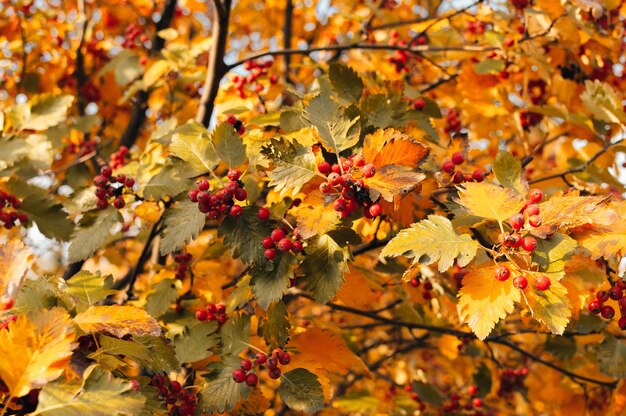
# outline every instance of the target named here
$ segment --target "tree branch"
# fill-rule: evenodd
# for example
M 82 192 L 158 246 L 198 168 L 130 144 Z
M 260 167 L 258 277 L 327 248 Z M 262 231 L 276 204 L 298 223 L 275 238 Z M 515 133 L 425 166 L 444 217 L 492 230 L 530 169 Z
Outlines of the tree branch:
M 223 59 L 226 51 L 226 47 L 228 36 L 228 30 L 232 0 L 225 0 L 223 4 L 219 0 L 215 0 L 217 12 L 216 17 L 213 21 L 213 39 L 215 40 L 210 52 L 203 92 L 200 100 L 200 104 L 195 118 L 198 123 L 208 126 L 213 112 L 215 102 L 219 89 L 220 82 L 224 75 L 228 72 L 228 68 L 225 64 Z M 224 7 L 220 13 L 220 7 Z
M 291 49 L 292 41 L 292 27 L 294 7 L 293 0 L 286 0 L 285 13 L 285 20 L 283 30 L 283 45 L 285 50 Z M 284 55 L 285 73 L 285 79 L 289 80 L 290 71 L 291 55 Z
M 145 264 L 150 256 L 150 250 L 152 243 L 154 239 L 160 232 L 159 227 L 160 229 L 161 220 L 158 220 L 153 226 L 148 237 L 138 260 L 136 264 L 131 271 L 129 277 L 129 286 L 127 290 L 127 297 L 130 299 L 134 297 L 134 285 L 137 279 L 138 274 L 142 271 Z

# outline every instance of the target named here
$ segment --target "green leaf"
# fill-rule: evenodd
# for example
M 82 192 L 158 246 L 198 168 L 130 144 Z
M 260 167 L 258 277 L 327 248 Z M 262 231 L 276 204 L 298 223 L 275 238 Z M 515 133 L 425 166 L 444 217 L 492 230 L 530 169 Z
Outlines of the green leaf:
M 140 394 L 133 391 L 131 383 L 126 380 L 114 378 L 111 374 L 95 366 L 86 369 L 87 378 L 83 381 L 59 382 L 49 383 L 40 391 L 36 413 L 40 415 L 51 416 L 101 416 L 124 415 L 132 416 L 138 414 L 142 409 L 146 399 Z
M 411 383 L 413 391 L 417 393 L 422 401 L 431 404 L 435 406 L 439 406 L 444 402 L 444 397 L 442 393 L 435 387 L 431 384 L 419 381 L 415 381 Z
M 225 238 L 223 243 L 233 251 L 233 257 L 239 258 L 246 263 L 252 263 L 263 264 L 267 262 L 262 249 L 262 239 L 272 233 L 266 222 L 259 219 L 257 215 L 258 211 L 258 207 L 243 207 L 243 215 L 239 218 L 235 218 L 228 216 L 223 220 L 218 229 L 218 236 Z
M 229 167 L 235 167 L 245 162 L 246 158 L 246 146 L 244 145 L 242 137 L 234 130 L 233 126 L 226 122 L 222 122 L 215 130 L 213 137 L 213 143 L 215 147 L 215 151 L 221 160 Z
M 146 299 L 145 311 L 152 316 L 156 318 L 160 317 L 170 310 L 170 306 L 176 302 L 178 295 L 177 281 L 173 279 L 163 279 L 153 286 Z
M 617 123 L 626 124 L 626 114 L 623 109 L 622 100 L 618 93 L 607 83 L 597 80 L 585 80 L 585 91 L 579 96 L 585 106 L 593 115 L 596 119 L 610 123 Z
M 290 409 L 311 414 L 316 412 L 322 409 L 324 405 L 324 396 L 323 389 L 316 375 L 303 368 L 297 368 L 283 374 L 278 392 L 281 398 Z
M 447 218 L 436 215 L 429 215 L 427 219 L 411 225 L 411 227 L 400 231 L 383 249 L 380 256 L 384 257 L 404 255 L 415 258 L 414 263 L 418 262 L 427 265 L 438 261 L 438 268 L 440 272 L 444 272 L 454 264 L 455 260 L 460 267 L 464 267 L 475 257 L 479 244 L 467 234 L 458 235 L 455 231 L 451 222 Z
M 139 78 L 144 71 L 144 67 L 139 62 L 139 56 L 135 53 L 126 49 L 121 52 L 100 69 L 97 74 L 100 77 L 104 75 L 108 72 L 113 71 L 116 83 L 121 86 L 126 85 Z
M 103 245 L 109 236 L 111 228 L 122 220 L 121 216 L 115 208 L 110 207 L 105 210 L 99 210 L 95 212 L 90 212 L 85 214 L 85 221 L 81 221 L 81 226 L 74 231 L 69 248 L 68 259 L 69 262 L 75 262 L 87 259 L 98 249 Z
M 206 173 L 212 171 L 219 162 L 219 158 L 210 139 L 207 131 L 199 124 L 192 122 L 178 128 L 176 133 L 173 135 L 169 149 L 170 154 L 186 162 L 183 166 L 184 170 L 179 173 L 185 177 L 195 177 Z
M 12 167 L 15 163 L 19 161 L 25 157 L 29 154 L 30 148 L 27 142 L 16 138 L 11 140 L 0 140 L 0 154 L 3 156 L 0 160 L 0 171 Z
M 250 119 L 247 124 L 250 125 L 254 125 L 262 127 L 269 126 L 278 126 L 280 122 L 280 118 L 282 113 L 278 111 L 274 111 L 267 113 L 262 113 L 255 116 Z
M 106 355 L 119 356 L 123 356 L 145 367 L 154 372 L 167 372 L 179 369 L 180 365 L 176 358 L 173 348 L 165 344 L 162 338 L 149 336 L 141 336 L 135 337 L 130 340 L 124 340 L 103 335 L 98 336 L 100 348 L 88 356 L 98 362 L 104 359 Z
M 493 162 L 493 172 L 501 185 L 506 188 L 512 189 L 525 196 L 528 191 L 528 184 L 523 176 L 521 162 L 507 151 L 500 151 Z
M 476 73 L 481 75 L 498 73 L 503 71 L 505 67 L 505 62 L 502 60 L 490 59 L 486 59 L 474 64 L 474 70 Z
M 15 304 L 13 310 L 20 312 L 26 312 L 49 309 L 57 305 L 57 297 L 58 287 L 53 284 L 48 277 L 41 276 L 37 280 L 25 279 L 23 284 L 19 291 L 15 300 Z
M 22 200 L 20 211 L 26 213 L 29 221 L 36 223 L 38 228 L 46 237 L 63 241 L 67 241 L 70 237 L 74 228 L 74 223 L 68 219 L 68 214 L 64 211 L 63 206 L 52 197 L 47 190 L 31 185 L 20 179 L 12 179 L 8 184 L 8 190 Z
M 140 384 L 140 393 L 147 399 L 142 410 L 138 416 L 165 416 L 169 414 L 166 403 L 159 396 L 159 390 L 150 384 L 151 380 L 151 377 L 139 377 L 135 378 Z
M 473 383 L 478 387 L 478 391 L 477 395 L 480 397 L 486 397 L 490 392 L 493 384 L 490 369 L 482 362 L 472 377 L 473 379 Z
M 294 256 L 289 253 L 279 253 L 273 261 L 269 262 L 264 259 L 262 264 L 255 267 L 251 270 L 253 290 L 258 303 L 263 309 L 267 309 L 271 303 L 281 300 L 288 289 L 290 280 L 295 275 L 291 266 L 295 260 Z
M 236 288 L 231 292 L 226 301 L 227 313 L 229 314 L 245 305 L 245 304 L 249 302 L 252 297 L 252 286 L 250 285 L 251 277 L 250 275 L 247 275 L 238 281 Z
M 208 381 L 199 393 L 200 397 L 199 406 L 202 414 L 222 413 L 226 411 L 230 411 L 242 397 L 247 397 L 250 388 L 243 383 L 237 383 L 233 380 L 232 373 L 235 369 L 240 368 L 240 357 L 228 355 L 223 358 L 223 365 L 219 374 Z
M 192 186 L 190 181 L 179 176 L 180 172 L 177 168 L 171 165 L 166 165 L 157 174 L 153 176 L 143 188 L 143 194 L 144 198 L 152 198 L 156 200 L 161 200 L 168 196 L 173 198 L 185 191 Z
M 611 335 L 606 334 L 603 342 L 596 348 L 596 353 L 598 365 L 601 372 L 609 376 L 621 379 L 626 378 L 626 342 L 622 339 L 618 339 Z
M 578 245 L 577 241 L 566 235 L 556 232 L 551 237 L 544 239 L 537 239 L 536 247 L 532 255 L 532 259 L 540 266 L 539 270 L 544 273 L 551 274 L 557 274 L 560 278 L 564 273 L 564 268 L 567 261 L 571 256 Z
M 316 170 L 315 155 L 310 147 L 301 145 L 296 142 L 293 143 L 283 138 L 279 140 L 272 139 L 269 145 L 264 146 L 260 152 L 273 163 L 274 168 L 266 173 L 270 179 L 269 185 L 275 187 L 276 191 L 287 190 L 291 190 L 291 195 L 297 194 L 303 186 L 316 176 Z
M 300 268 L 306 278 L 307 286 L 318 303 L 325 303 L 331 300 L 340 288 L 344 281 L 344 274 L 347 270 L 347 253 L 336 241 L 326 234 L 308 241 L 305 259 L 301 264 Z
M 222 353 L 237 355 L 249 348 L 250 316 L 243 314 L 232 314 L 220 330 L 222 341 Z
M 303 120 L 300 114 L 300 111 L 296 109 L 286 109 L 281 112 L 280 117 L 280 129 L 287 134 L 300 130 L 306 127 L 306 125 Z
M 216 333 L 217 327 L 217 323 L 213 321 L 211 322 L 199 322 L 198 324 L 185 328 L 184 332 L 175 338 L 173 342 L 176 353 L 176 357 L 180 363 L 193 363 L 212 356 L 214 352 L 208 351 L 213 347 L 217 346 L 219 342 L 219 338 Z
M 76 304 L 76 311 L 81 312 L 112 294 L 117 292 L 111 289 L 113 283 L 113 279 L 111 275 L 101 276 L 100 272 L 92 273 L 83 270 L 74 275 L 70 280 L 66 281 L 66 285 L 65 292 L 75 300 Z
M 417 124 L 420 129 L 423 130 L 426 135 L 426 139 L 433 143 L 439 144 L 440 139 L 439 135 L 431 120 L 425 115 L 420 115 L 417 119 Z
M 261 327 L 262 333 L 266 344 L 271 348 L 284 346 L 288 340 L 289 336 L 289 330 L 291 326 L 288 319 L 288 314 L 286 306 L 284 302 L 278 302 L 271 305 L 267 312 L 266 318 Z
M 333 404 L 345 411 L 358 414 L 374 414 L 379 405 L 379 399 L 372 395 L 372 393 L 367 391 L 359 391 L 357 392 L 351 392 L 338 398 L 333 399 Z
M 172 208 L 165 212 L 164 216 L 162 237 L 160 247 L 160 254 L 165 255 L 180 249 L 184 244 L 193 241 L 203 229 L 206 218 L 205 214 L 201 213 L 198 208 L 197 204 L 187 200 L 176 203 Z
M 327 96 L 323 95 L 318 95 L 310 101 L 306 107 L 302 110 L 302 119 L 308 126 L 316 128 L 321 142 L 329 150 L 336 154 L 355 145 L 359 139 L 359 125 L 357 124 L 359 117 L 351 119 L 349 118 L 343 108 Z
M 23 129 L 42 131 L 54 126 L 66 120 L 68 111 L 74 100 L 72 95 L 43 94 L 34 96 L 29 102 L 30 108 L 30 114 L 20 127 Z
M 414 118 L 418 115 L 427 119 L 427 116 L 416 111 L 412 113 L 407 111 L 407 106 L 401 95 L 391 93 L 390 95 L 384 94 L 377 94 L 369 95 L 363 98 L 361 108 L 362 113 L 367 116 L 367 122 L 377 128 L 398 127 L 402 127 L 410 118 Z
M 363 88 L 363 83 L 361 79 L 353 69 L 340 63 L 331 63 L 329 67 L 329 77 L 333 90 L 343 99 L 349 103 L 354 103 L 358 102 L 362 94 Z

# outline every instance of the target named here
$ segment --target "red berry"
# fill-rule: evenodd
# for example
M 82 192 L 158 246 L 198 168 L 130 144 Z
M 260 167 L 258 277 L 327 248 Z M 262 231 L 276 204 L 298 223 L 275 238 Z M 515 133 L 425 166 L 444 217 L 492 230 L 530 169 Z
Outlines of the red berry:
M 227 195 L 233 196 L 239 188 L 239 186 L 237 182 L 235 181 L 230 181 L 225 185 L 224 190 L 229 194 Z
M 530 236 L 526 236 L 522 241 L 521 247 L 525 250 L 531 252 L 535 250 L 537 242 L 536 239 Z
M 540 209 L 538 205 L 536 204 L 531 204 L 527 206 L 526 207 L 524 211 L 527 216 L 539 215 L 540 213 Z
M 278 228 L 272 231 L 270 236 L 271 238 L 274 242 L 278 242 L 281 240 L 285 237 L 285 233 L 282 229 Z
M 241 369 L 235 369 L 233 372 L 232 377 L 233 375 L 233 380 L 237 383 L 242 383 L 245 381 L 246 377 L 246 376 L 245 372 Z
M 612 319 L 614 316 L 615 315 L 615 311 L 613 307 L 611 306 L 607 305 L 603 307 L 602 306 L 601 315 L 602 317 L 606 319 Z
M 276 253 L 275 249 L 271 248 L 270 249 L 266 249 L 264 255 L 266 259 L 271 261 L 272 260 L 276 257 Z
M 93 184 L 97 187 L 105 187 L 109 181 L 108 178 L 102 175 L 96 175 L 93 180 Z
M 269 368 L 268 372 L 268 376 L 272 379 L 276 379 L 280 378 L 281 374 L 281 370 L 279 368 L 275 367 L 273 368 Z
M 106 188 L 98 187 L 95 191 L 95 195 L 98 199 L 102 199 L 106 197 L 107 192 Z
M 376 167 L 375 165 L 370 163 L 371 164 L 366 164 L 362 169 L 362 173 L 365 178 L 370 178 L 374 176 L 376 172 Z
M 245 381 L 246 385 L 250 386 L 251 387 L 255 387 L 258 383 L 258 377 L 255 373 L 251 373 L 247 375 Z
M 262 244 L 265 249 L 275 248 L 275 244 L 273 240 L 269 237 L 265 237 L 264 239 L 263 237 Z
M 175 380 L 171 382 L 170 387 L 170 391 L 175 394 L 180 392 L 182 388 L 181 383 Z
M 413 105 L 414 109 L 420 111 L 424 109 L 425 107 L 425 102 L 423 99 L 419 98 L 413 102 Z
M 516 276 L 513 280 L 513 286 L 518 289 L 523 290 L 528 286 L 528 282 L 525 276 L 519 275 L 520 276 Z
M 616 282 L 616 286 L 621 289 L 624 290 L 626 290 L 626 281 L 622 280 L 623 279 L 618 279 Z
M 443 172 L 450 173 L 450 174 L 454 171 L 455 167 L 454 163 L 452 161 L 448 160 L 447 160 L 445 161 L 444 161 L 441 168 Z
M 479 168 L 472 173 L 473 180 L 477 182 L 481 182 L 484 181 L 485 177 L 485 172 Z
M 588 308 L 591 313 L 596 315 L 600 313 L 603 305 L 602 304 L 601 302 L 597 300 L 594 300 L 589 303 Z
M 451 160 L 453 164 L 458 165 L 463 164 L 465 160 L 463 154 L 460 152 L 456 152 L 451 156 Z
M 165 378 L 163 375 L 157 374 L 152 377 L 151 384 L 156 387 L 160 387 L 164 385 L 165 383 Z
M 548 290 L 551 284 L 551 280 L 548 277 L 544 275 L 540 275 L 535 279 L 535 283 L 534 284 L 536 289 L 540 291 L 543 291 Z
M 268 208 L 263 207 L 261 208 L 260 208 L 257 215 L 260 220 L 265 220 L 269 219 L 270 215 L 270 212 Z
M 120 209 L 124 207 L 125 206 L 125 202 L 123 198 L 120 196 L 115 199 L 113 204 L 115 208 Z
M 622 297 L 618 302 L 619 306 L 622 311 L 626 312 L 626 297 Z
M 605 302 L 609 299 L 609 295 L 608 291 L 604 290 L 603 290 L 596 292 L 596 298 L 601 302 Z
M 193 202 L 198 202 L 198 197 L 199 191 L 196 189 L 191 189 L 188 193 L 188 198 Z
M 524 217 L 523 215 L 518 213 L 518 214 L 513 215 L 508 221 L 511 226 L 512 226 L 514 230 L 518 230 L 522 228 L 524 224 Z
M 453 181 L 456 184 L 460 184 L 464 182 L 465 178 L 464 174 L 461 172 L 457 172 L 454 174 Z
M 381 204 L 375 203 L 368 208 L 369 214 L 373 217 L 377 217 L 381 215 L 383 211 Z
M 529 224 L 533 227 L 539 227 L 542 223 L 542 222 L 541 218 L 537 215 L 532 215 L 534 216 L 530 216 L 528 220 Z
M 320 192 L 324 193 L 328 193 L 331 192 L 332 189 L 329 183 L 327 182 L 322 182 L 319 187 Z
M 257 353 L 255 357 L 256 361 L 256 363 L 260 365 L 265 363 L 267 361 L 267 357 L 266 354 L 262 353 Z
M 326 175 L 330 173 L 332 169 L 331 164 L 325 161 L 318 164 L 318 171 L 323 174 Z
M 233 205 L 230 209 L 230 215 L 233 217 L 238 218 L 242 216 L 243 214 L 243 210 L 241 206 L 237 205 Z
M 290 363 L 291 359 L 290 354 L 287 352 L 283 352 L 282 355 L 280 355 L 278 359 L 280 364 L 283 365 L 287 365 Z
M 100 175 L 101 175 L 107 178 L 111 177 L 112 173 L 112 169 L 110 166 L 106 165 L 100 169 Z
M 198 190 L 202 191 L 206 191 L 208 190 L 210 186 L 209 182 L 205 179 L 202 179 L 197 182 L 197 186 Z
M 97 208 L 102 210 L 107 208 L 108 206 L 108 201 L 105 199 L 98 199 L 96 202 L 96 204 Z M 5 225 L 6 228 L 6 224 L 8 224 L 7 222 Z
M 246 372 L 251 370 L 252 366 L 251 360 L 245 359 L 241 361 L 240 365 L 242 370 L 246 371 Z
M 297 253 L 301 252 L 303 249 L 303 244 L 301 241 L 297 240 L 294 240 L 292 244 L 292 252 Z
M 337 186 L 340 182 L 341 177 L 339 173 L 333 172 L 328 175 L 328 184 L 332 187 L 333 187 Z
M 195 315 L 197 320 L 203 321 L 207 320 L 208 316 L 207 311 L 203 309 L 196 311 Z
M 500 266 L 495 269 L 495 270 L 494 274 L 496 279 L 500 281 L 507 281 L 510 276 L 510 270 L 505 266 Z
M 134 186 L 135 182 L 135 180 L 134 179 L 129 177 L 130 178 L 126 178 L 125 183 L 124 183 L 126 187 L 131 188 Z
M 472 401 L 472 406 L 478 408 L 476 407 L 480 407 L 484 404 L 483 403 L 482 399 L 478 398 L 474 398 Z
M 228 116 L 227 114 L 226 122 L 232 125 L 233 125 L 237 122 L 237 118 L 234 115 L 230 114 Z
M 612 287 L 609 291 L 609 297 L 613 300 L 620 300 L 623 296 L 622 288 L 621 290 L 619 287 L 615 286 L 616 287 Z
M 478 391 L 478 387 L 475 385 L 470 385 L 468 388 L 468 393 L 472 396 L 476 395 Z
M 539 202 L 543 199 L 543 193 L 541 190 L 537 189 L 531 189 L 528 195 L 528 199 L 531 203 L 535 204 Z
M 291 250 L 293 246 L 292 241 L 288 238 L 285 237 L 280 240 L 277 244 L 278 249 L 284 252 L 290 251 Z
M 626 330 L 626 316 L 622 316 L 618 321 L 618 325 L 621 330 Z
M 414 278 L 410 280 L 410 285 L 415 288 L 419 287 L 420 283 L 420 281 L 418 279 Z
M 230 169 L 227 174 L 228 179 L 232 181 L 238 181 L 241 176 L 241 172 L 238 170 L 234 169 Z
M 239 201 L 243 201 L 246 200 L 247 196 L 247 191 L 244 189 L 239 188 L 235 193 L 235 199 Z
M 344 211 L 346 208 L 346 201 L 340 198 L 340 199 L 335 200 L 333 204 L 333 209 L 338 212 Z

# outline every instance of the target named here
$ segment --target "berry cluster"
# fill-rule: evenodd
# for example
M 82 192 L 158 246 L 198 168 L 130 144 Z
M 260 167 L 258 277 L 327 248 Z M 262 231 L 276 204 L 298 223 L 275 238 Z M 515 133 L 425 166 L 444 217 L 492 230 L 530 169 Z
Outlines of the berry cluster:
M 521 125 L 524 130 L 528 130 L 531 127 L 536 125 L 540 123 L 544 116 L 541 114 L 530 111 L 522 110 L 519 115 Z
M 461 267 L 457 265 L 455 265 L 452 269 L 452 276 L 455 280 L 455 281 L 459 290 L 462 286 L 462 280 L 464 276 L 468 273 L 468 271 Z
M 460 133 L 462 128 L 460 118 L 460 110 L 453 108 L 448 108 L 446 114 L 446 126 L 444 129 L 445 133 L 451 136 L 453 136 Z
M 152 377 L 151 384 L 158 389 L 160 399 L 164 400 L 168 408 L 170 415 L 185 416 L 193 415 L 196 409 L 198 400 L 196 395 L 183 388 L 181 384 L 177 381 L 171 381 L 162 375 L 158 374 Z
M 238 170 L 232 169 L 227 174 L 229 181 L 223 189 L 209 192 L 210 184 L 206 179 L 201 179 L 196 183 L 197 187 L 188 192 L 188 196 L 191 201 L 198 204 L 199 211 L 208 215 L 211 220 L 217 220 L 227 215 L 237 218 L 243 214 L 243 210 L 241 206 L 235 204 L 234 200 L 245 201 L 247 197 L 247 193 L 244 188 L 244 184 L 240 179 L 241 174 Z
M 117 169 L 122 167 L 125 163 L 125 159 L 128 154 L 129 150 L 127 146 L 122 146 L 118 149 L 119 150 L 111 155 L 109 164 L 113 169 Z
M 260 368 L 264 365 L 268 371 L 268 376 L 272 379 L 277 379 L 281 376 L 281 372 L 279 365 L 286 365 L 290 363 L 291 359 L 290 354 L 280 348 L 275 348 L 269 356 L 264 353 L 257 353 L 254 360 L 243 359 L 240 364 L 240 368 L 234 370 L 232 376 L 236 383 L 245 383 L 251 387 L 255 387 L 258 383 L 258 377 L 256 373 L 251 371 L 255 365 Z
M 243 135 L 244 134 L 246 130 L 244 125 L 242 121 L 237 119 L 234 115 L 231 114 L 227 116 L 226 122 L 232 125 L 235 130 L 239 135 Z
M 185 277 L 189 268 L 189 264 L 192 258 L 191 254 L 182 251 L 174 256 L 174 260 L 177 264 L 175 278 L 182 281 Z
M 421 285 L 423 289 L 422 297 L 423 295 L 424 300 L 431 300 L 433 297 L 433 292 L 432 294 L 433 286 L 429 279 L 424 280 L 422 285 L 422 283 L 420 277 L 419 275 L 418 277 L 411 279 L 409 283 L 412 287 L 417 288 Z
M 249 86 L 256 94 L 262 92 L 264 88 L 263 84 L 257 82 L 257 79 L 268 74 L 269 68 L 273 65 L 273 61 L 269 60 L 263 62 L 257 61 L 246 61 L 244 64 L 244 69 L 249 71 L 249 76 L 234 75 L 232 79 L 233 82 L 240 98 L 246 98 L 245 86 Z M 271 84 L 276 84 L 278 80 L 278 76 L 275 74 L 271 74 L 269 80 Z
M 532 0 L 511 0 L 512 5 L 517 9 L 520 10 L 522 10 L 526 8 L 530 5 L 531 1 Z
M 406 392 L 410 395 L 411 399 L 417 403 L 418 409 L 420 412 L 424 411 L 426 407 L 422 400 L 419 396 L 417 392 L 414 392 L 412 387 L 410 383 L 404 386 L 405 393 Z
M 331 165 L 330 163 L 325 161 L 318 164 L 318 171 L 324 175 L 326 175 L 327 181 L 320 184 L 319 189 L 322 193 L 327 194 L 333 193 L 341 195 L 333 202 L 333 209 L 340 213 L 341 218 L 345 218 L 352 214 L 358 207 L 364 207 L 364 216 L 369 219 L 382 215 L 383 210 L 381 205 L 376 201 L 371 201 L 369 190 L 362 179 L 354 179 L 354 175 L 359 175 L 364 178 L 370 178 L 374 176 L 376 172 L 376 166 L 370 163 L 366 164 L 364 159 L 360 156 L 351 156 L 348 158 L 340 158 L 339 163 Z
M 97 198 L 97 208 L 102 210 L 107 208 L 109 204 L 109 198 L 113 198 L 113 206 L 118 209 L 125 207 L 125 201 L 122 195 L 126 191 L 131 194 L 136 180 L 119 173 L 116 177 L 112 176 L 112 170 L 111 166 L 105 165 L 100 169 L 100 174 L 94 177 L 93 183 L 96 187 L 95 192 L 94 192 Z
M 476 396 L 478 392 L 478 387 L 475 385 L 470 385 L 465 392 L 458 392 L 460 393 L 453 392 L 449 394 L 448 400 L 442 404 L 442 409 L 445 414 L 456 414 L 460 413 L 478 416 L 485 414 L 480 410 L 484 405 L 483 400 Z
M 204 306 L 206 308 L 196 311 L 195 315 L 197 320 L 204 321 L 216 321 L 220 326 L 224 324 L 228 318 L 227 319 L 226 313 L 226 309 L 225 305 L 221 304 L 212 304 L 210 303 Z
M 479 20 L 475 21 L 471 21 L 467 23 L 467 30 L 468 34 L 473 35 L 483 35 L 487 27 L 487 23 L 483 21 L 477 21 Z
M 21 201 L 16 196 L 0 190 L 0 221 L 5 229 L 10 229 L 17 225 L 17 221 L 23 225 L 27 218 L 26 214 L 17 212 L 17 210 L 21 205 Z
M 286 252 L 290 251 L 297 254 L 303 250 L 303 244 L 301 240 L 301 236 L 297 232 L 293 232 L 291 236 L 288 228 L 284 227 L 279 228 L 275 228 L 268 237 L 263 238 L 262 243 L 263 247 L 265 250 L 264 255 L 267 260 L 271 261 L 277 256 L 277 249 L 281 252 Z M 267 220 L 271 214 L 267 208 L 261 208 L 258 213 L 258 218 L 262 220 Z
M 100 90 L 92 81 L 88 80 L 81 86 L 80 92 L 85 101 L 90 102 L 96 102 L 101 100 L 101 94 Z
M 470 181 L 480 182 L 484 181 L 486 173 L 481 169 L 476 169 L 471 173 L 464 173 L 458 170 L 456 170 L 456 166 L 460 166 L 465 162 L 465 158 L 461 152 L 456 152 L 452 154 L 451 159 L 443 162 L 441 169 L 444 172 L 452 176 L 452 180 L 455 184 L 459 184 L 465 182 L 472 182 Z
M 148 38 L 141 34 L 143 32 L 140 26 L 134 23 L 129 24 L 124 31 L 124 39 L 121 47 L 128 48 L 134 48 L 139 45 L 137 45 L 137 39 L 139 38 L 140 42 L 145 42 Z
M 534 105 L 540 105 L 545 102 L 544 97 L 546 90 L 546 82 L 541 79 L 532 80 L 528 81 L 528 85 L 527 88 L 529 97 L 531 101 Z
M 82 142 L 79 144 L 70 143 L 67 148 L 70 153 L 79 154 L 80 156 L 84 156 L 95 151 L 97 148 L 97 142 L 93 140 L 88 140 Z
M 626 290 L 626 281 L 619 279 L 615 285 L 608 290 L 601 290 L 596 292 L 596 299 L 591 301 L 588 306 L 590 312 L 596 315 L 601 315 L 604 319 L 611 320 L 615 315 L 615 308 L 612 306 L 604 304 L 610 299 L 617 302 L 620 312 L 620 318 L 618 322 L 619 329 L 626 330 L 626 297 L 623 292 Z
M 515 390 L 522 390 L 524 386 L 524 382 L 529 372 L 528 368 L 524 367 L 518 369 L 505 369 L 500 375 L 500 383 L 497 395 L 508 399 L 511 398 L 512 394 Z
M 408 72 L 409 69 L 407 65 L 407 62 L 410 57 L 409 51 L 404 50 L 396 50 L 392 56 L 387 59 L 392 64 L 393 64 L 397 73 Z M 399 36 L 398 32 L 394 29 L 391 33 L 391 37 L 388 43 L 391 47 L 392 46 L 406 47 L 408 44 L 406 40 L 398 40 Z

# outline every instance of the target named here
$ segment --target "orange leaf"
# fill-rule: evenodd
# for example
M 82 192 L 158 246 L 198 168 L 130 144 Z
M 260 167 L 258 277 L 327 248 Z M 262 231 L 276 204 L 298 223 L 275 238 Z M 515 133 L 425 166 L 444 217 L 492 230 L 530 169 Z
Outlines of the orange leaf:
M 81 313 L 74 318 L 74 322 L 84 331 L 89 332 L 101 332 L 110 334 L 116 337 L 120 338 L 128 334 L 135 336 L 149 335 L 156 336 L 160 335 L 161 329 L 157 321 L 149 315 L 145 310 L 132 306 L 93 306 Z
M 318 189 L 310 191 L 297 208 L 292 210 L 296 218 L 298 230 L 304 239 L 306 239 L 318 234 L 322 234 L 331 229 L 339 222 L 339 217 L 330 204 L 325 204 L 324 196 Z
M 337 298 L 347 305 L 356 308 L 367 309 L 373 302 L 377 300 L 377 296 L 370 285 L 369 280 L 360 270 L 354 268 L 350 273 L 345 275 L 345 283 L 337 294 Z
M 602 205 L 606 203 L 606 198 L 602 196 L 591 196 L 587 197 L 579 196 L 556 196 L 543 203 L 539 204 L 542 222 L 541 226 L 534 228 L 530 231 L 533 235 L 544 238 L 552 234 L 558 230 L 565 230 L 581 226 L 587 224 L 592 224 L 595 220 L 599 220 L 599 211 Z M 610 213 L 606 212 L 607 216 Z
M 379 194 L 385 200 L 389 202 L 394 201 L 394 197 L 402 197 L 415 189 L 426 176 L 426 175 L 420 172 L 416 172 L 406 166 L 400 165 L 385 165 L 377 171 L 373 177 L 364 179 L 365 184 L 370 188 L 370 198 L 374 200 L 378 199 Z
M 366 136 L 363 149 L 363 155 L 366 161 L 370 163 L 374 163 L 377 167 L 394 164 L 414 167 L 418 166 L 429 156 L 430 148 L 422 144 L 413 138 L 396 130 L 390 128 L 385 130 L 379 129 L 374 133 Z
M 8 325 L 8 330 L 0 331 L 0 376 L 9 389 L 12 397 L 19 397 L 27 394 L 30 390 L 39 388 L 60 376 L 69 364 L 73 349 L 76 347 L 74 329 L 69 316 L 63 308 L 54 308 L 50 310 L 33 312 L 26 315 L 19 315 L 17 319 Z

